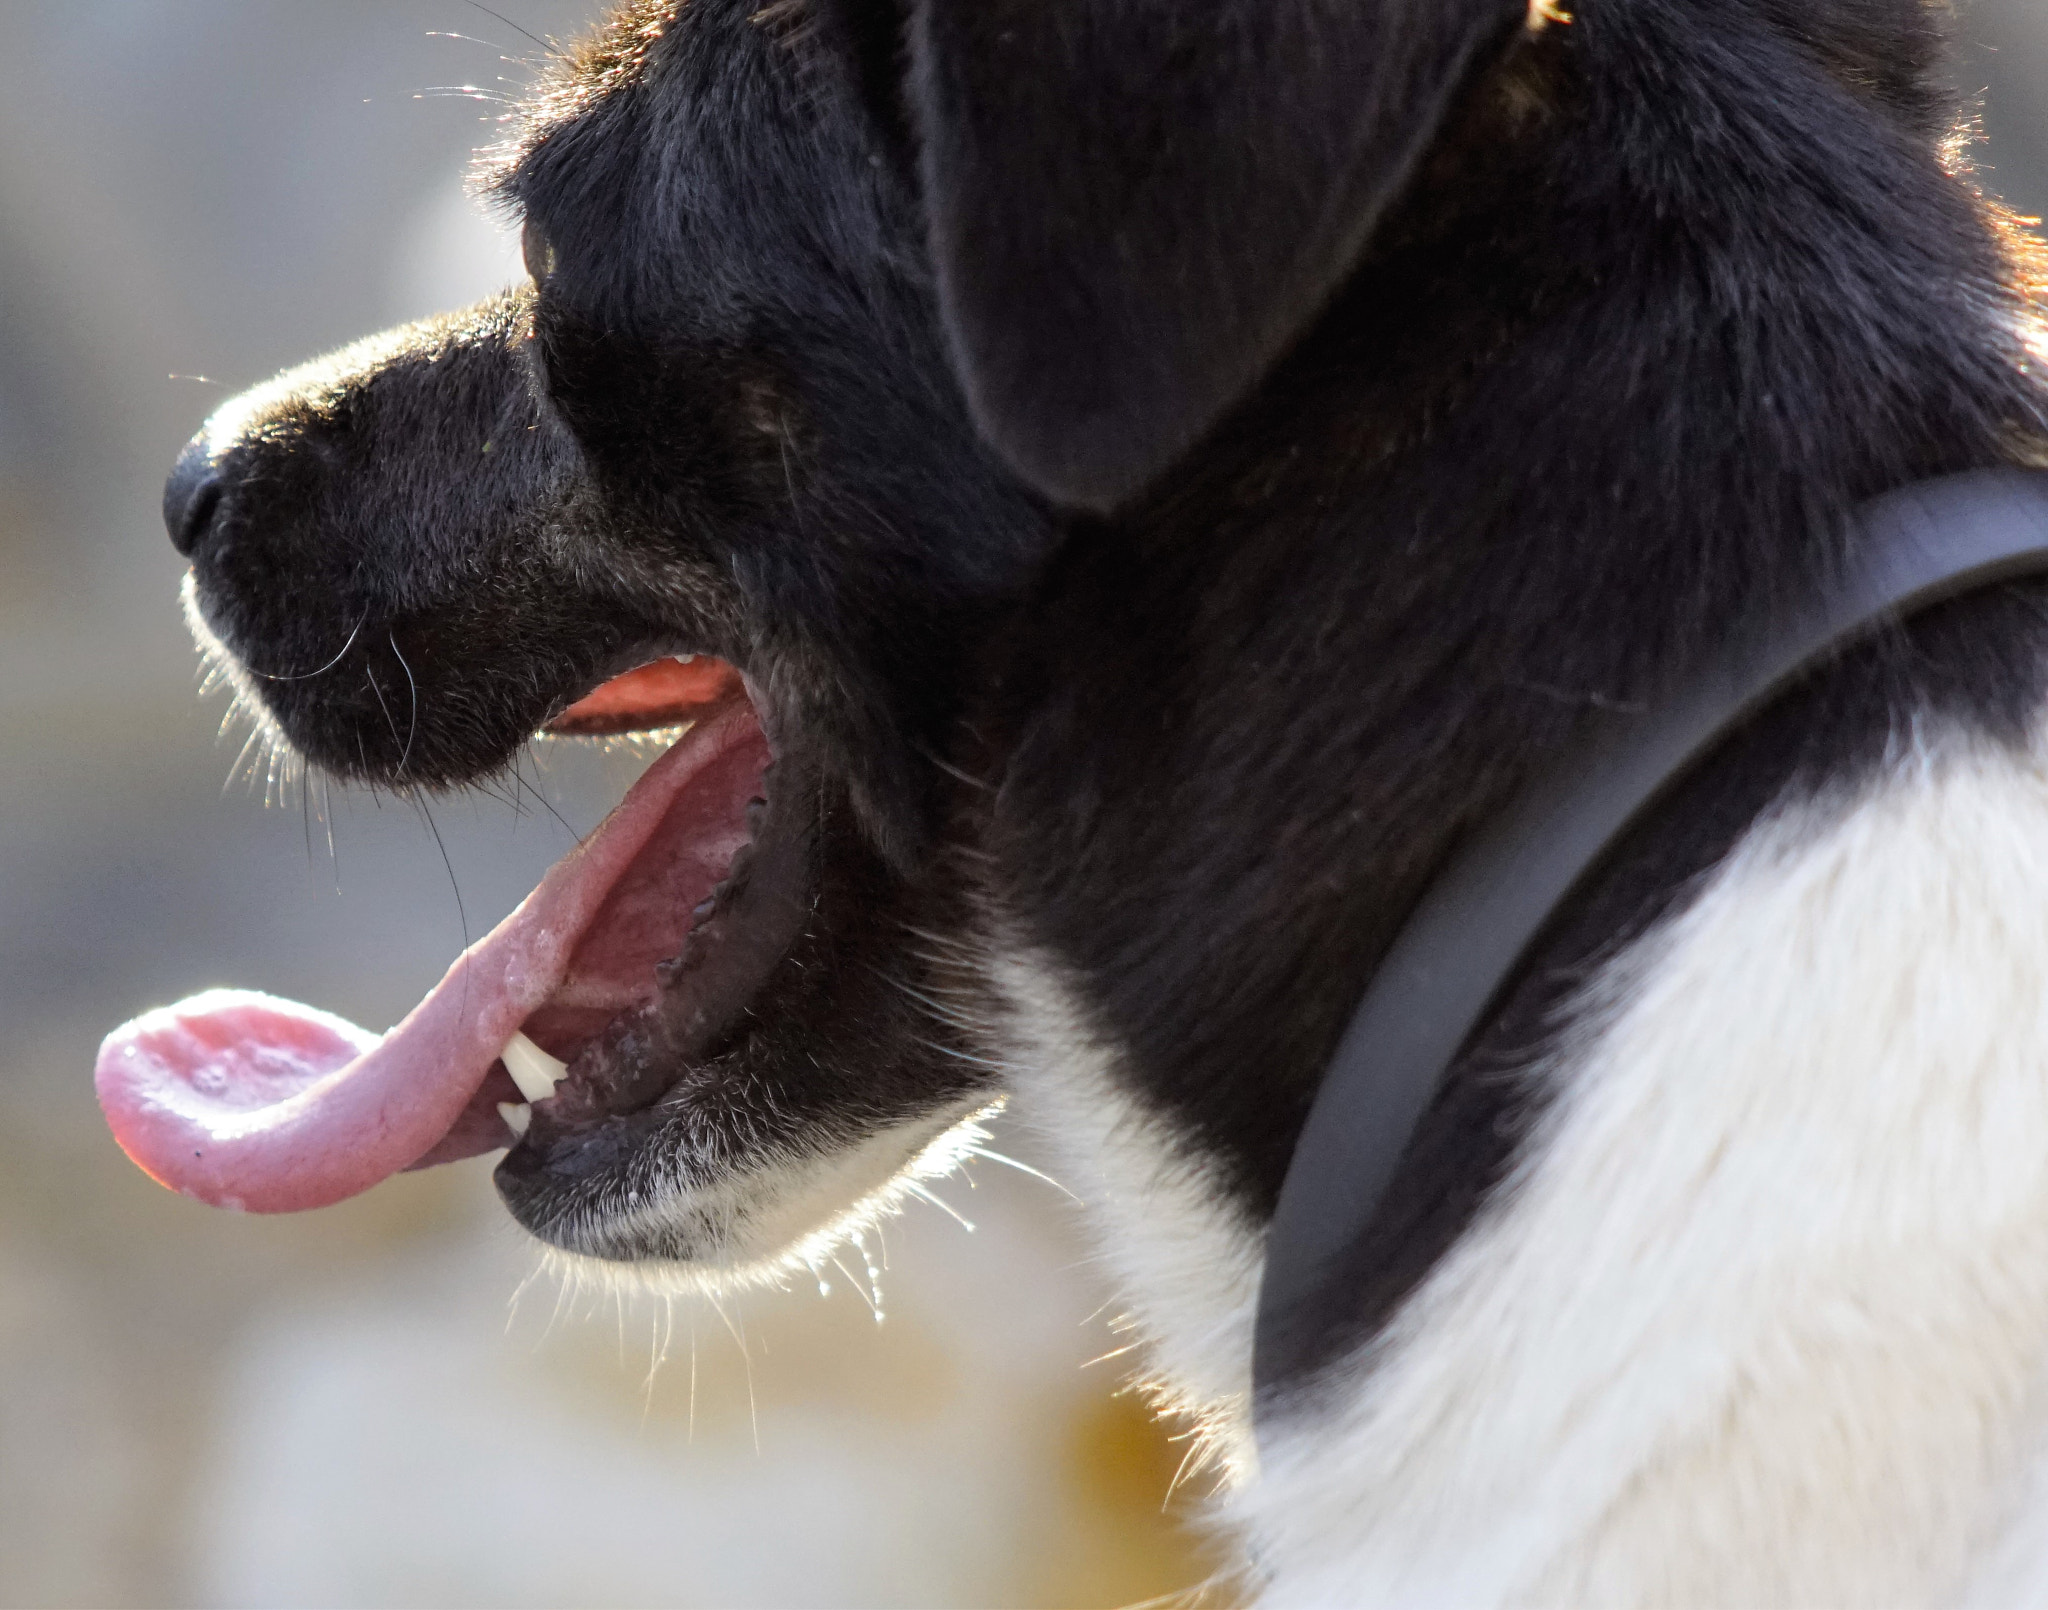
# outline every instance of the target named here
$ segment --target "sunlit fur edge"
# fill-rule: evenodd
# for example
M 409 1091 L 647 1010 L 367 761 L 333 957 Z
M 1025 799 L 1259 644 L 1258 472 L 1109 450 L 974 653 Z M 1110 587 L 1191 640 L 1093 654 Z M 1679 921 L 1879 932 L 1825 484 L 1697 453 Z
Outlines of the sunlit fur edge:
M 572 1297 L 592 1293 L 606 1298 L 640 1296 L 717 1298 L 749 1290 L 787 1290 L 795 1277 L 815 1278 L 838 1250 L 910 1206 L 923 1184 L 950 1176 L 989 1136 L 987 1125 L 1003 1108 L 1007 1098 L 999 1097 L 952 1118 L 882 1184 L 866 1192 L 775 1253 L 729 1264 L 661 1259 L 615 1260 L 553 1246 L 544 1248 L 541 1268 Z M 816 1159 L 777 1159 L 732 1184 L 759 1187 L 769 1178 L 810 1173 Z M 656 1221 L 673 1210 L 691 1189 L 677 1184 L 634 1216 Z

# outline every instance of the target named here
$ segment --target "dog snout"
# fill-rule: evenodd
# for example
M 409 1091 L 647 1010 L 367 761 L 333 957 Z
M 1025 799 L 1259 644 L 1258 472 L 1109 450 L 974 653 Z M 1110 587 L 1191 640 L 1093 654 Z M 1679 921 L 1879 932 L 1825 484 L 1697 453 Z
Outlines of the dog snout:
M 203 431 L 186 444 L 176 460 L 164 487 L 163 516 L 173 545 L 180 555 L 191 559 L 211 529 L 222 500 L 223 482 L 207 433 Z

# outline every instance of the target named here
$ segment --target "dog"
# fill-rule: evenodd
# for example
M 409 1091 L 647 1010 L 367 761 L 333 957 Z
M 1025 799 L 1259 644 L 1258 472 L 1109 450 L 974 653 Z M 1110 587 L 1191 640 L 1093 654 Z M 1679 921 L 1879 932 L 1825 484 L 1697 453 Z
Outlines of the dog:
M 1261 1601 L 1272 1605 L 2005 1604 L 2048 1599 L 2048 587 L 2017 581 L 1941 605 L 1811 670 L 1669 794 L 1561 910 L 1436 1099 L 1369 1234 L 1346 1255 L 1341 1336 L 1253 1407 L 1249 1361 L 1265 1228 L 1320 1075 L 1376 963 L 1437 868 L 1602 710 L 1656 701 L 1739 625 L 1820 585 L 1865 499 L 1948 471 L 2048 462 L 2039 250 L 1969 179 L 1937 7 L 1911 0 L 879 0 L 629 4 L 551 68 L 486 181 L 523 226 L 529 282 L 471 309 L 371 339 L 229 403 L 184 453 L 165 494 L 196 630 L 277 744 L 338 778 L 433 789 L 489 777 L 535 732 L 695 723 L 600 835 L 458 969 L 480 1027 L 437 994 L 382 1044 L 272 1002 L 213 1001 L 146 1042 L 219 1083 L 223 1043 L 288 1039 L 386 1104 L 239 1161 L 221 1132 L 151 1169 L 209 1199 L 310 1206 L 411 1161 L 497 1147 L 504 1202 L 544 1242 L 688 1283 L 772 1278 L 951 1162 L 1000 1099 L 1044 1134 L 1145 1337 L 1158 1397 L 1200 1425 Z

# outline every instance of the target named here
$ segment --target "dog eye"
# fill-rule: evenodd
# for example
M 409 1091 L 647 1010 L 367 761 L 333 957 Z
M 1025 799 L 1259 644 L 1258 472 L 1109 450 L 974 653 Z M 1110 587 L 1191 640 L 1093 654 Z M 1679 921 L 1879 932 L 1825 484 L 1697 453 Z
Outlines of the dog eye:
M 543 284 L 553 271 L 555 264 L 555 253 L 543 230 L 535 220 L 529 217 L 524 224 L 521 243 L 524 266 L 536 286 Z

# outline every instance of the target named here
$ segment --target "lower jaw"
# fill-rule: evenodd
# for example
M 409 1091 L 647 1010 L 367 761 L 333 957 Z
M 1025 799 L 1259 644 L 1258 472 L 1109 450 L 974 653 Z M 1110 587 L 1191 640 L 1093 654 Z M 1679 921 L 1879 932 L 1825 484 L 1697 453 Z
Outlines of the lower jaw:
M 650 1135 L 635 1157 L 635 1174 L 649 1183 L 585 1199 L 541 1187 L 509 1154 L 496 1171 L 497 1188 L 516 1220 L 559 1251 L 601 1266 L 633 1265 L 636 1283 L 675 1290 L 721 1290 L 782 1283 L 795 1273 L 813 1272 L 852 1237 L 898 1211 L 929 1181 L 946 1176 L 988 1136 L 984 1126 L 1001 1108 L 1003 1099 L 982 1093 L 957 1099 L 925 1114 L 852 1137 L 810 1136 L 803 1148 L 777 1148 L 685 1183 L 694 1166 L 679 1137 L 672 1149 Z

